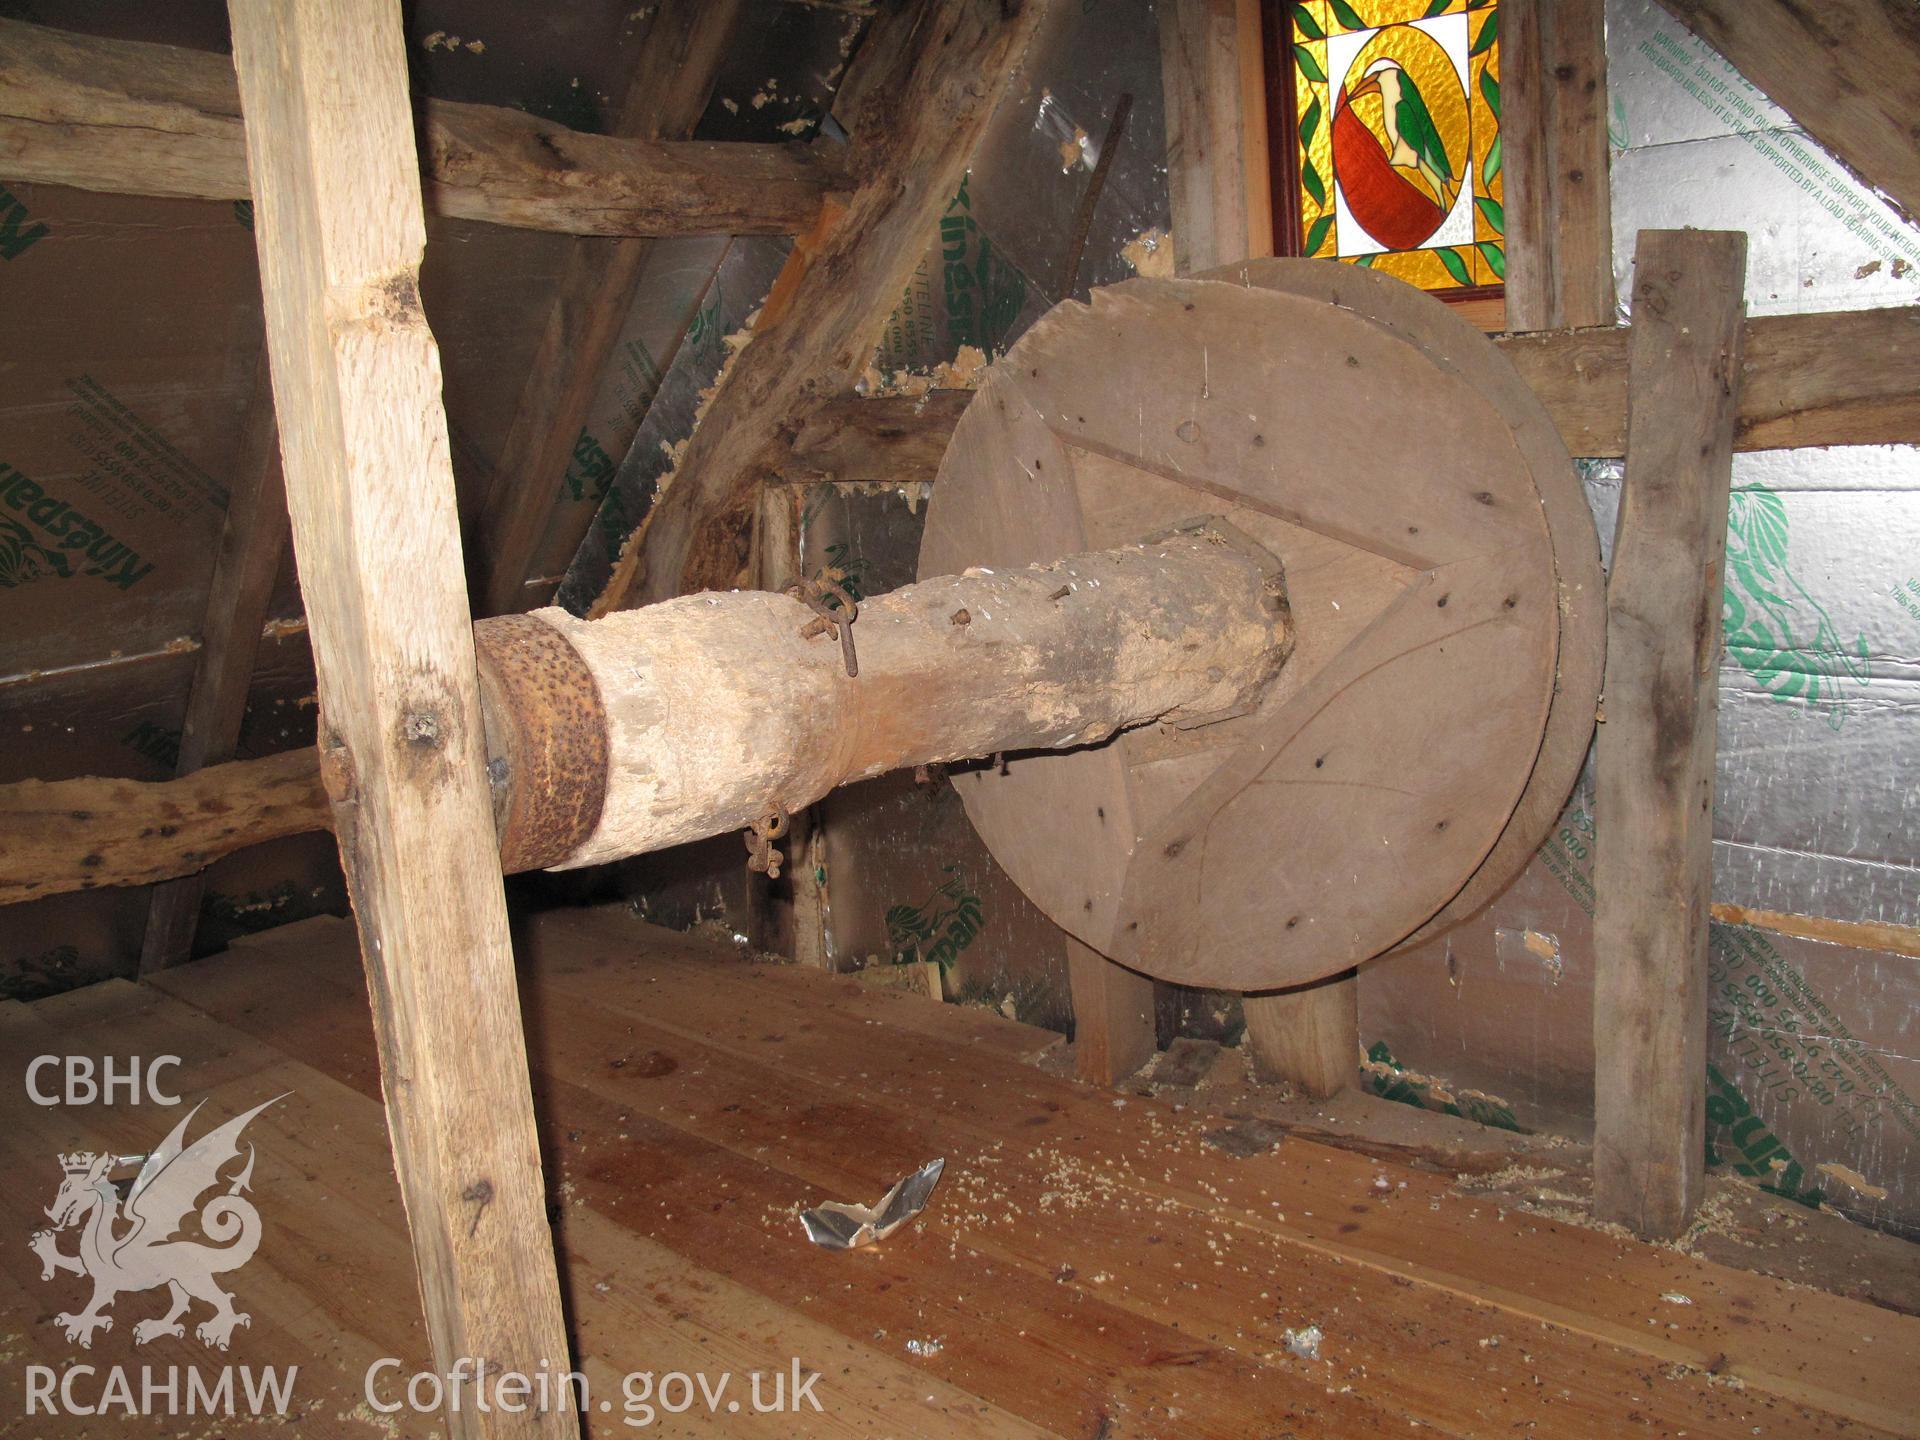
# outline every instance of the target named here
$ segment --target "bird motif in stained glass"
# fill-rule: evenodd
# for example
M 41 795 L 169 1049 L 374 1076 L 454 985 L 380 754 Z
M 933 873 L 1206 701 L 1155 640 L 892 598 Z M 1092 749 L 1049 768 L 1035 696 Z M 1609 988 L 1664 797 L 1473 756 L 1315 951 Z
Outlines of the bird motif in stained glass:
M 1379 268 L 1432 290 L 1499 283 L 1504 276 L 1497 7 L 1491 0 L 1308 0 L 1291 6 L 1302 252 Z

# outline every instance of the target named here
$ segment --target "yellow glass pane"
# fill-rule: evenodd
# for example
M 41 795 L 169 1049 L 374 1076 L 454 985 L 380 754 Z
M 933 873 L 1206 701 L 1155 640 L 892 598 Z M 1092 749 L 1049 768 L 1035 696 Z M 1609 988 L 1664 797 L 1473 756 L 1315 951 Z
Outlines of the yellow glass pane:
M 1298 253 L 1363 263 L 1432 290 L 1500 284 L 1503 270 L 1504 184 L 1499 151 L 1497 0 L 1305 0 L 1290 7 L 1300 182 L 1295 200 L 1299 214 Z

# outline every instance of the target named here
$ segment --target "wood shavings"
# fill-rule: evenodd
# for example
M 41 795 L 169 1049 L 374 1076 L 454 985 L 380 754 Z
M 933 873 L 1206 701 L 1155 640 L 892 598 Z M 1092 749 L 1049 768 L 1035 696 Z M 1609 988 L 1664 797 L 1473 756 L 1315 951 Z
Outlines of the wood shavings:
M 1817 1170 L 1862 1195 L 1875 1200 L 1885 1199 L 1889 1192 L 1885 1187 L 1873 1184 L 1857 1171 L 1839 1162 L 1828 1162 L 1817 1165 Z
M 1156 227 L 1143 232 L 1122 246 L 1121 256 L 1137 275 L 1156 278 L 1170 278 L 1175 274 L 1173 248 L 1170 233 Z
M 1084 129 L 1076 126 L 1073 137 L 1060 143 L 1059 150 L 1062 160 L 1062 174 L 1069 173 L 1077 166 L 1087 165 L 1087 154 L 1090 138 Z
M 953 360 L 941 362 L 930 371 L 902 370 L 887 372 L 870 363 L 854 386 L 856 392 L 865 396 L 899 396 L 922 397 L 934 390 L 973 390 L 978 388 L 989 362 L 987 354 L 977 346 L 962 345 Z
M 448 52 L 463 50 L 475 54 L 483 53 L 486 47 L 483 41 L 476 39 L 463 41 L 461 37 L 437 30 L 424 37 L 421 42 L 423 48 L 431 53 L 441 48 Z

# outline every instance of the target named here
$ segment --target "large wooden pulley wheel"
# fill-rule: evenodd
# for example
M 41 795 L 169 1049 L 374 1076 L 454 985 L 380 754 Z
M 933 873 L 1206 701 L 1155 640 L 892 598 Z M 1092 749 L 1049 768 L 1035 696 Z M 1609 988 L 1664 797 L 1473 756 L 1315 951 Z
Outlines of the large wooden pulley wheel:
M 1053 310 L 996 365 L 959 423 L 936 484 L 919 563 L 922 577 L 1032 564 L 1139 540 L 1201 515 L 1221 516 L 1279 558 L 1294 626 L 1294 652 L 1253 712 L 1199 728 L 1143 727 L 1095 747 L 1019 756 L 956 778 L 971 819 L 1007 873 L 1064 929 L 1111 959 L 1168 981 L 1254 992 L 1312 981 L 1421 938 L 1471 914 L 1514 878 L 1552 825 L 1576 778 L 1591 734 L 1601 669 L 1605 606 L 1595 530 L 1569 457 L 1538 400 L 1479 332 L 1431 298 L 1384 275 L 1326 262 L 1269 260 L 1190 280 L 1134 280 Z

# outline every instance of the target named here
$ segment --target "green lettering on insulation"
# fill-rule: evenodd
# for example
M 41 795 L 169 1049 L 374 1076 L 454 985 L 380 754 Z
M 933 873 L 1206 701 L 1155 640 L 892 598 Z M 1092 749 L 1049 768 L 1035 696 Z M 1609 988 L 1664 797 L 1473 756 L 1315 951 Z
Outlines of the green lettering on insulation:
M 46 223 L 23 224 L 30 217 L 24 204 L 5 188 L 0 186 L 0 259 L 11 261 L 18 258 L 49 233 L 49 227 Z

